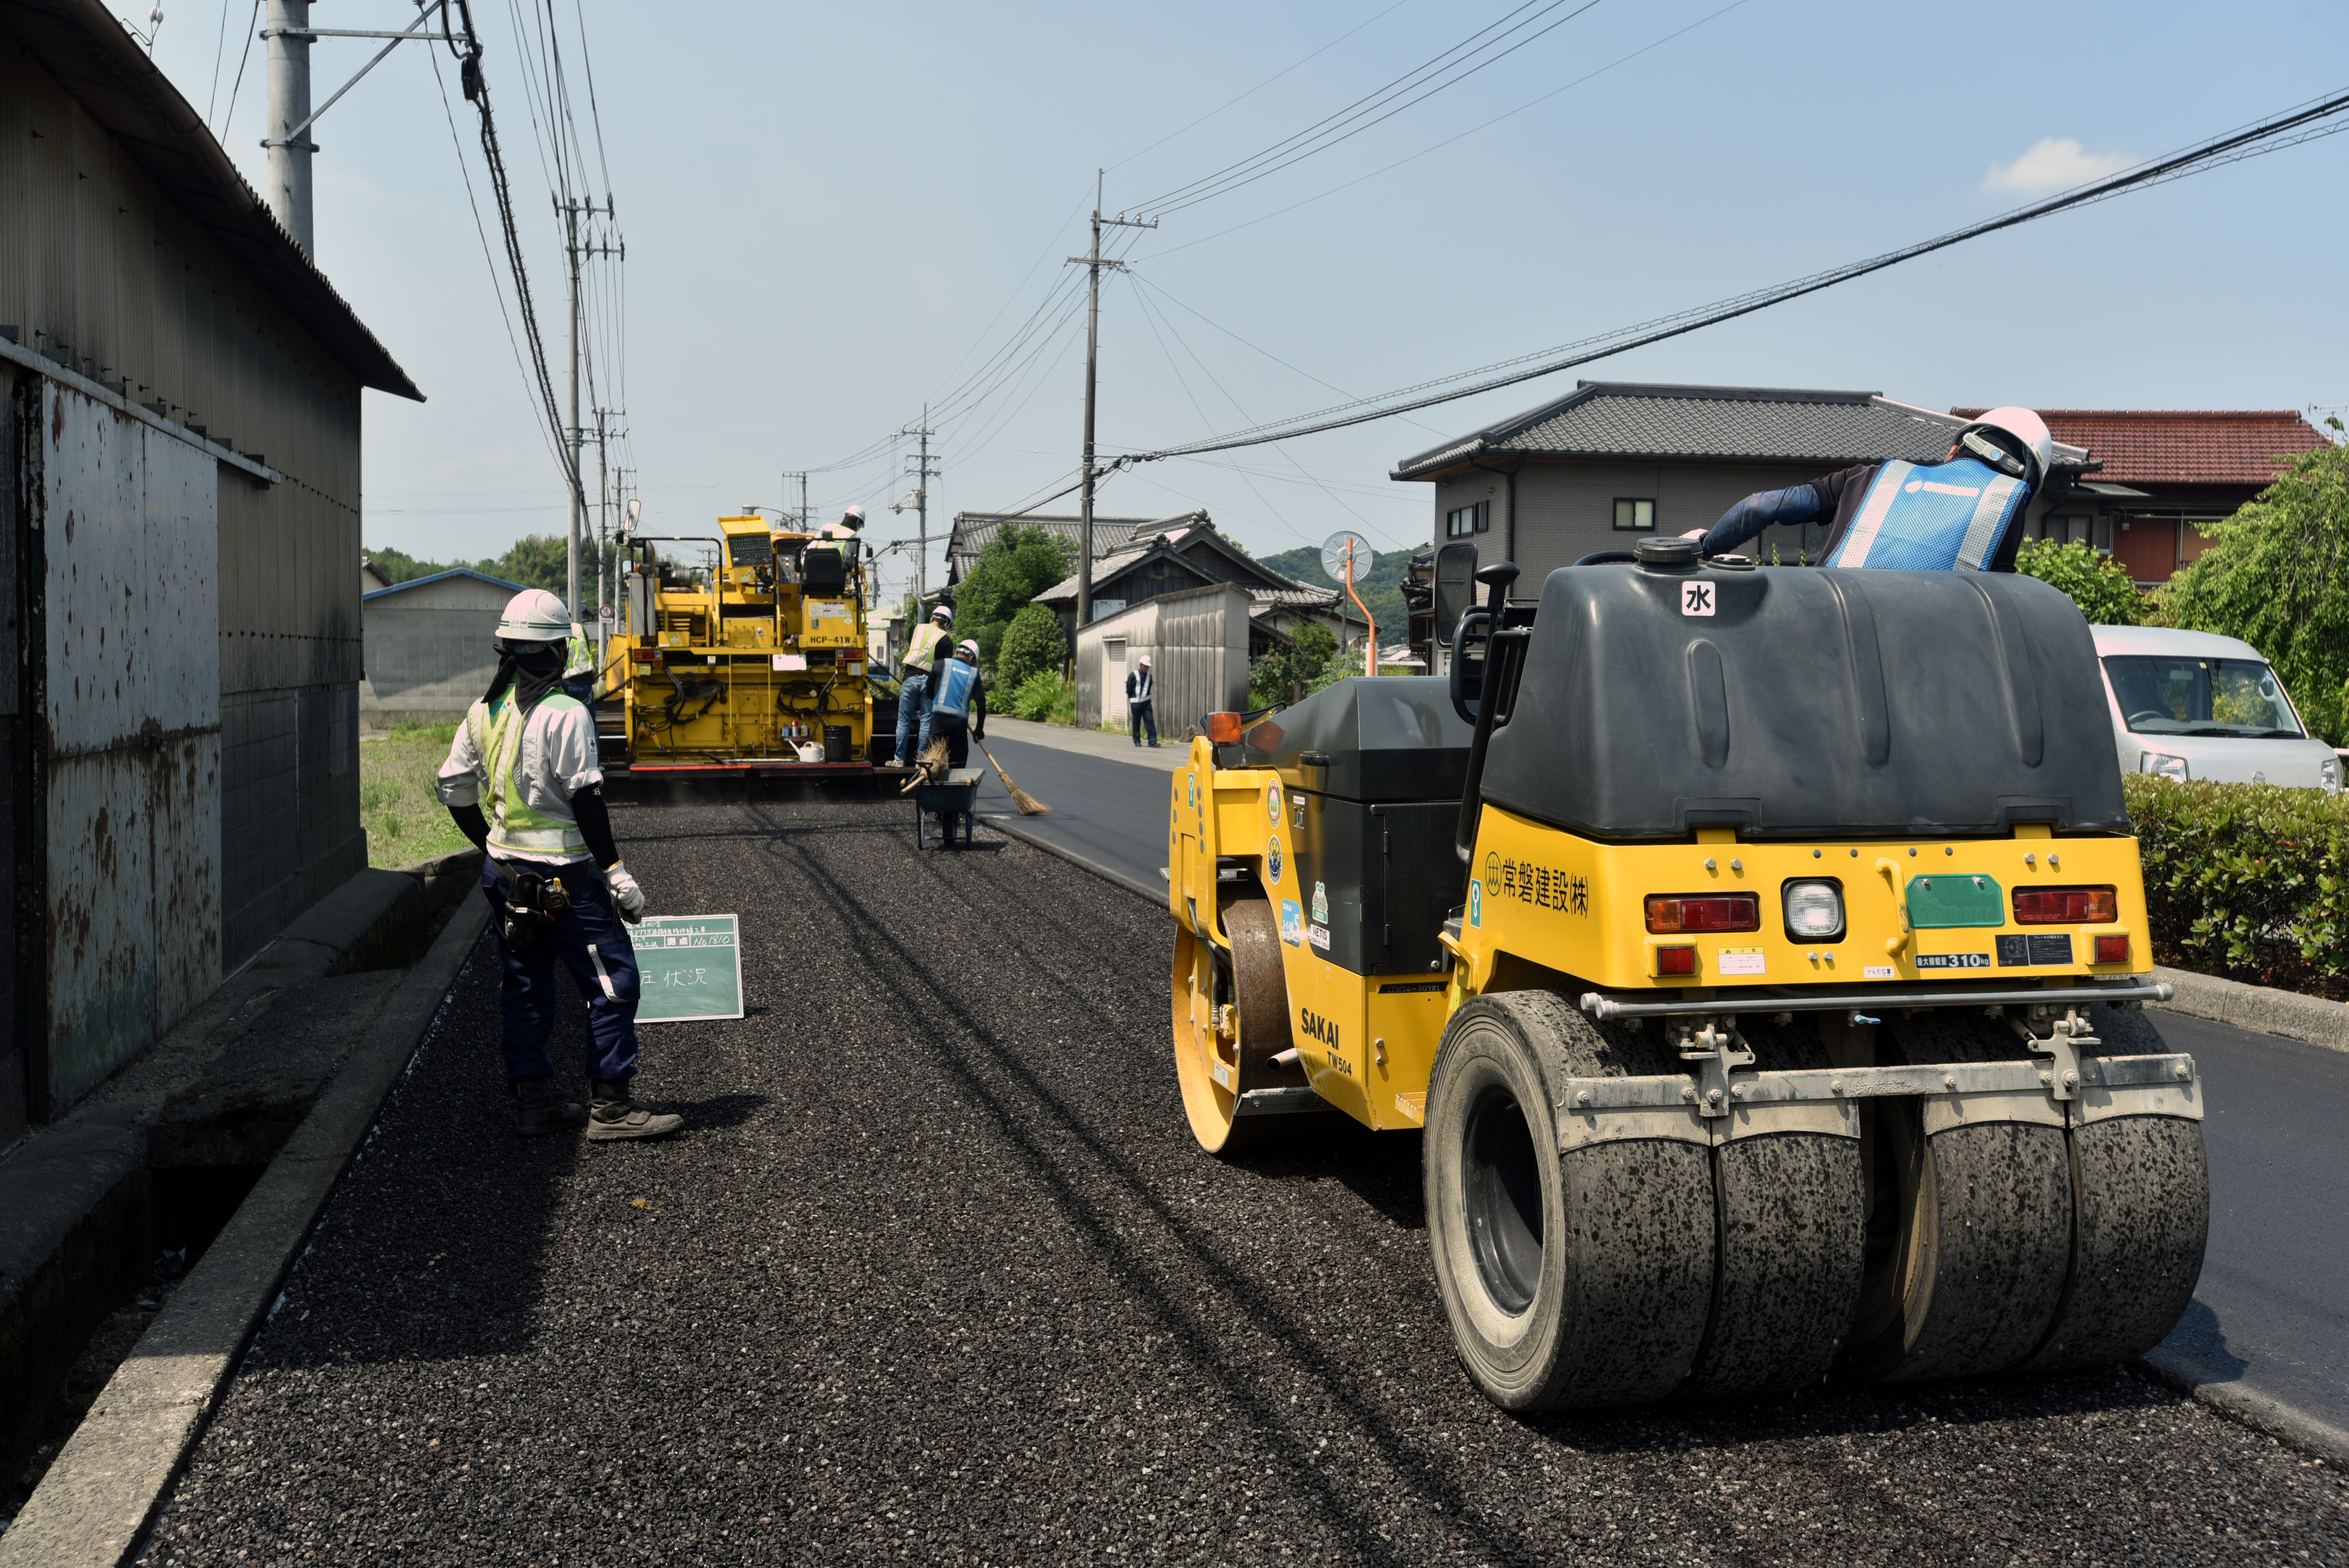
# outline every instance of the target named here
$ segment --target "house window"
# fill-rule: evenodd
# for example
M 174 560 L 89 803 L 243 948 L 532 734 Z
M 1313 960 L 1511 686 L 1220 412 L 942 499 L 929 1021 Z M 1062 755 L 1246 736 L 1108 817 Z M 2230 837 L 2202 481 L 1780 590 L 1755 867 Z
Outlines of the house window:
M 1471 505 L 1452 510 L 1447 512 L 1445 536 L 1452 539 L 1462 538 L 1488 531 L 1489 525 L 1489 501 L 1479 501 Z
M 1655 501 L 1651 499 L 1616 498 L 1613 503 L 1613 526 L 1615 530 L 1651 533 L 1655 527 Z

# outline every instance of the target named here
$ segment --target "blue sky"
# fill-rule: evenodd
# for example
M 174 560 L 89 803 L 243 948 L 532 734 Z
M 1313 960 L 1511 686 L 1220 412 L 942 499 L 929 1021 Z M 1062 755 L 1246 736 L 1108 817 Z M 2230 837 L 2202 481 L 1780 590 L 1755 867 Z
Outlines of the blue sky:
M 2342 87 L 2349 10 L 2311 0 L 1892 7 L 1837 0 L 1604 0 L 1476 75 L 1295 166 L 1179 211 L 1121 246 L 1139 273 L 1103 285 L 1101 439 L 1106 451 L 1168 445 L 1529 351 L 1870 254 L 2012 207 L 2039 190 L 2186 144 Z M 627 248 L 625 314 L 605 310 L 605 402 L 627 408 L 626 455 L 656 531 L 698 531 L 720 511 L 786 500 L 781 473 L 874 452 L 812 481 L 820 511 L 899 499 L 909 450 L 885 443 L 1006 344 L 1071 269 L 1099 166 L 1111 210 L 1136 208 L 1304 129 L 1504 15 L 1510 1 L 1259 5 L 635 7 L 554 0 L 592 185 L 610 187 Z M 1984 240 L 1803 301 L 1557 377 L 1395 420 L 1212 459 L 1155 464 L 1103 486 L 1103 513 L 1161 515 L 1206 505 L 1229 534 L 1268 552 L 1357 527 L 1386 549 L 1427 537 L 1427 490 L 1384 479 L 1397 459 L 1593 377 L 1866 389 L 1927 404 L 2282 408 L 2349 404 L 2349 316 L 2339 308 L 2349 135 L 2319 141 Z M 561 484 L 503 325 L 427 52 L 406 45 L 317 124 L 317 259 L 430 400 L 366 399 L 366 540 L 427 556 L 480 555 L 564 524 Z M 1071 315 L 1001 387 L 947 421 L 931 515 L 1014 506 L 1066 482 L 1080 440 L 1083 323 Z M 476 1 L 543 332 L 562 353 L 561 257 L 516 36 L 526 7 Z M 222 124 L 251 0 L 171 5 L 155 57 L 193 104 Z M 259 185 L 263 55 L 254 46 L 225 144 Z M 402 0 L 336 0 L 313 7 L 316 26 L 398 27 L 415 15 Z M 345 40 L 317 46 L 320 101 L 375 47 Z M 458 140 L 492 225 L 472 121 L 444 59 Z M 585 26 L 604 152 L 596 158 L 577 42 Z M 911 534 L 912 517 L 879 512 L 878 539 Z

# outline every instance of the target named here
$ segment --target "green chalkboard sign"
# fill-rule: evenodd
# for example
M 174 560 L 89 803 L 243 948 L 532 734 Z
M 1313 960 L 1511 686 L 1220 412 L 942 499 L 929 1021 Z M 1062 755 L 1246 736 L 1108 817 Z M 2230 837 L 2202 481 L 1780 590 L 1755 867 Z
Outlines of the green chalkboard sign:
M 647 917 L 630 932 L 640 978 L 641 999 L 636 1017 L 638 1023 L 738 1018 L 744 1016 L 737 915 L 732 914 Z

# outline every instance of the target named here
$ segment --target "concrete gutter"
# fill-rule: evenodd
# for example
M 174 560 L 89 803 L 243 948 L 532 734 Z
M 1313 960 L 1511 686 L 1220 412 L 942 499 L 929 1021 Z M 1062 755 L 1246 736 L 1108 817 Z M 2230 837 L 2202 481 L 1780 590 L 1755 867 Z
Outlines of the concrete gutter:
M 2168 1006 L 2178 1011 L 2251 1030 L 2288 1037 L 2349 1053 L 2349 1004 L 2171 968 L 2157 967 L 2155 977 L 2174 986 L 2177 995 Z
M 2236 1373 L 2210 1368 L 2166 1346 L 2159 1346 L 2140 1358 L 2138 1363 L 2152 1378 L 2226 1417 L 2261 1432 L 2294 1449 L 2336 1466 L 2349 1465 L 2349 1433 L 2273 1397 L 2241 1386 Z
M 424 1037 L 487 923 L 487 904 L 462 902 L 423 960 L 408 975 L 370 1029 L 179 1291 L 139 1341 L 0 1542 L 0 1568 L 119 1568 L 140 1543 L 159 1504 L 201 1431 L 216 1398 L 265 1313 L 352 1153 L 358 1148 L 382 1101 Z

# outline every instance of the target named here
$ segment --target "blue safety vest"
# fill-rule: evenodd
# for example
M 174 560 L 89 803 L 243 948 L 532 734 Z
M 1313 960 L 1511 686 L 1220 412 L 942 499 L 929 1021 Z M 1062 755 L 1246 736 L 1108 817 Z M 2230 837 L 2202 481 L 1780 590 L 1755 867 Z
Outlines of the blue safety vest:
M 1831 567 L 1982 571 L 2029 500 L 2030 486 L 1971 458 L 1923 466 L 1897 460 L 1881 465 L 1849 527 L 1823 564 Z
M 967 719 L 970 697 L 977 686 L 979 674 L 976 666 L 957 659 L 949 659 L 941 668 L 937 693 L 932 704 L 932 714 L 945 714 Z

